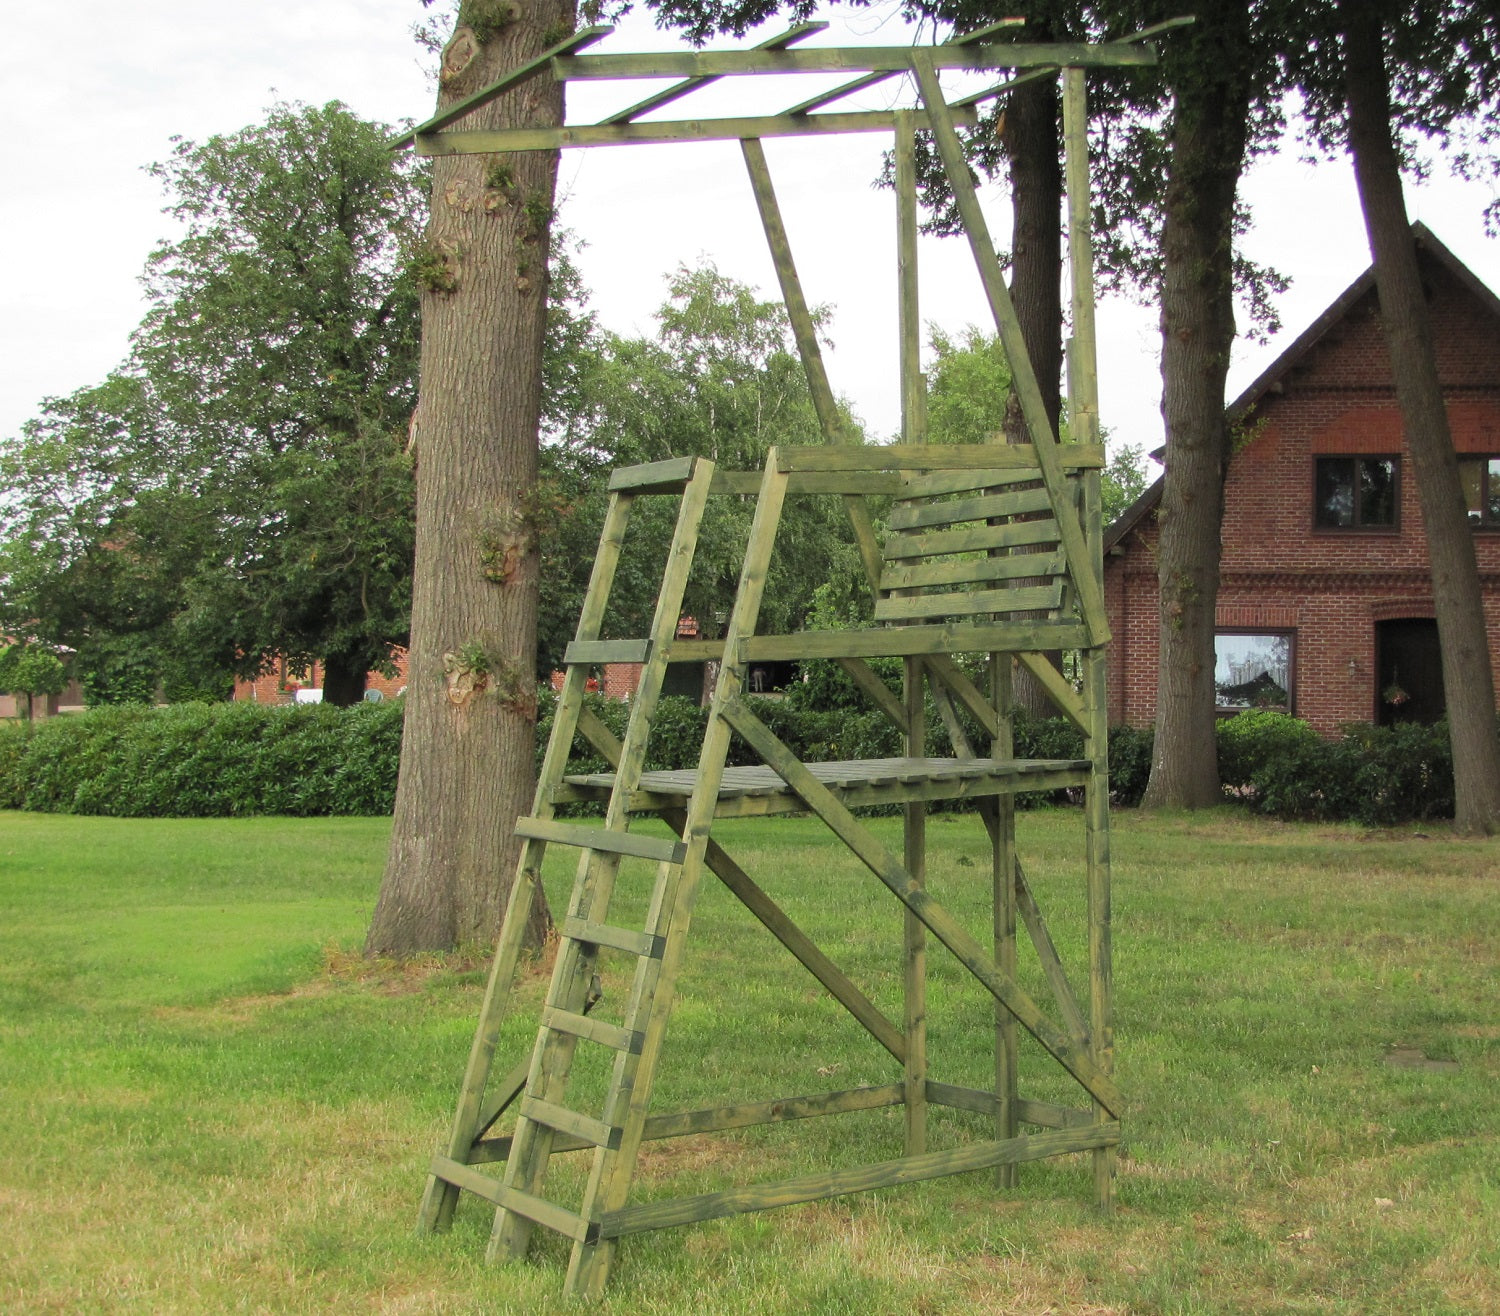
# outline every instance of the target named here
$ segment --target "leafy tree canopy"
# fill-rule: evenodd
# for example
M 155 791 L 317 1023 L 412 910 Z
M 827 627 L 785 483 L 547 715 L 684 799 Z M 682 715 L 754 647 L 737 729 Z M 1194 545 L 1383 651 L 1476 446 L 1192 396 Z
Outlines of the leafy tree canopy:
M 709 265 L 680 269 L 670 278 L 653 339 L 598 335 L 590 363 L 579 373 L 577 409 L 541 452 L 557 515 L 546 544 L 538 667 L 543 674 L 557 666 L 562 646 L 571 638 L 604 512 L 604 468 L 689 455 L 706 456 L 727 469 L 758 470 L 771 445 L 821 443 L 820 431 L 785 310 Z M 833 575 L 859 572 L 843 509 L 831 500 L 798 499 L 797 514 L 784 519 L 762 614 L 767 629 L 792 628 L 802 622 L 816 586 Z M 684 607 L 711 634 L 727 611 L 737 584 L 754 501 L 715 496 L 706 513 Z M 613 598 L 623 633 L 642 634 L 654 602 L 677 508 L 675 499 L 649 498 L 637 502 L 630 535 L 635 547 L 623 556 Z

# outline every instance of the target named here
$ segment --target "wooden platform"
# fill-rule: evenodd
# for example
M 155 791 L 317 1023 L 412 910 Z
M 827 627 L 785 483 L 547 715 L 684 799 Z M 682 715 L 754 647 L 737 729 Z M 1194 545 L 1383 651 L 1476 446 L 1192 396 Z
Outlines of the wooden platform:
M 805 767 L 848 808 L 1010 795 L 1020 792 L 1085 786 L 1091 766 L 1089 760 L 900 757 L 809 763 Z M 762 765 L 724 768 L 715 817 L 758 816 L 805 811 L 808 806 L 771 768 Z M 697 770 L 642 772 L 639 788 L 631 793 L 628 808 L 632 813 L 650 813 L 684 808 L 699 781 Z M 552 792 L 552 802 L 608 802 L 615 785 L 615 773 L 571 774 Z

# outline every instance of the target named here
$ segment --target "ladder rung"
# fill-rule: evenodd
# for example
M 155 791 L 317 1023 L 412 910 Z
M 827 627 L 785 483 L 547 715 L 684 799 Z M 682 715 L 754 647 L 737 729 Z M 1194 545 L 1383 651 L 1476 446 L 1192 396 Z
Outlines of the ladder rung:
M 574 940 L 591 944 L 606 946 L 643 957 L 661 959 L 665 945 L 665 937 L 589 921 L 569 915 L 563 922 L 562 935 Z
M 433 1157 L 429 1170 L 436 1178 L 452 1184 L 577 1241 L 590 1242 L 597 1238 L 597 1226 L 573 1212 L 537 1197 L 506 1185 L 461 1163 L 440 1155 Z
M 613 471 L 608 482 L 608 490 L 612 492 L 629 489 L 638 492 L 675 492 L 680 490 L 693 475 L 697 458 L 685 457 L 619 468 Z
M 652 644 L 651 639 L 622 639 L 614 640 L 570 641 L 565 649 L 564 663 L 573 665 L 582 664 L 590 665 L 614 663 L 646 663 L 651 656 Z
M 640 1032 L 615 1025 L 587 1016 L 548 1006 L 543 1011 L 541 1021 L 543 1027 L 561 1031 L 631 1054 L 639 1054 L 644 1037 Z
M 621 1142 L 622 1129 L 547 1101 L 527 1096 L 522 1100 L 519 1113 L 522 1117 L 556 1130 L 572 1134 L 596 1146 L 617 1150 Z
M 514 832 L 518 836 L 595 850 L 680 864 L 686 855 L 686 846 L 681 842 L 595 827 L 587 827 L 561 823 L 554 820 L 528 817 L 518 819 Z

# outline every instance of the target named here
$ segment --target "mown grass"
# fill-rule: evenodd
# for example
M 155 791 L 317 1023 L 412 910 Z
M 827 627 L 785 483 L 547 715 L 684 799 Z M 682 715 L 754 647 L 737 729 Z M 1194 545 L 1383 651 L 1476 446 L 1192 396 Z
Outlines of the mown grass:
M 1114 837 L 1119 1079 L 1130 1103 L 1115 1217 L 1092 1214 L 1086 1158 L 1023 1168 L 1020 1189 L 999 1194 L 986 1173 L 633 1238 L 623 1244 L 605 1310 L 622 1313 L 1471 1312 L 1500 1310 L 1500 849 L 1426 834 L 1267 824 L 1225 811 L 1195 818 L 1118 815 Z M 367 819 L 132 821 L 6 813 L 0 825 L 0 1311 L 540 1312 L 560 1310 L 563 1246 L 544 1238 L 526 1264 L 483 1266 L 490 1213 L 466 1198 L 452 1235 L 418 1239 L 412 1229 L 426 1158 L 443 1140 L 481 991 L 483 967 L 458 960 L 368 966 L 355 954 L 379 879 L 387 824 Z M 717 886 L 706 888 L 656 1104 L 664 1110 L 891 1081 L 891 1065 Z M 901 933 L 889 899 L 812 821 L 726 826 L 724 843 L 892 1014 Z M 899 1117 L 877 1113 L 651 1146 L 639 1194 L 671 1195 L 881 1158 L 899 1149 Z M 1076 966 L 1082 946 L 1077 814 L 1044 811 L 1021 819 L 1023 856 L 1065 958 Z M 940 950 L 931 948 L 934 1077 L 978 1083 L 989 1064 L 989 1009 Z M 982 933 L 986 854 L 977 824 L 934 819 L 932 886 Z M 934 1146 L 983 1134 L 975 1118 L 935 1112 Z M 1071 1086 L 1029 1058 L 1027 1091 L 1073 1101 Z M 507 1026 L 503 1047 L 517 1054 L 535 1028 L 522 1008 Z M 617 1009 L 627 982 L 625 963 L 609 965 L 603 1010 Z M 626 870 L 622 902 L 643 900 L 644 874 Z M 571 872 L 565 856 L 547 878 L 558 905 Z M 559 1186 L 578 1176 L 576 1163 L 559 1158 Z M 1028 958 L 1022 972 L 1034 993 L 1046 991 Z M 534 1006 L 543 988 L 535 973 L 521 993 Z

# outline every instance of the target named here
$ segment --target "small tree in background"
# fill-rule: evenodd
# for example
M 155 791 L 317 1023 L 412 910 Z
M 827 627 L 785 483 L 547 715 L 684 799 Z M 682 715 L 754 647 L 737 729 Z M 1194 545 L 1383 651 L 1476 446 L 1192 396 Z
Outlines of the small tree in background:
M 34 644 L 15 642 L 0 650 L 0 692 L 26 697 L 24 719 L 30 724 L 34 715 L 34 699 L 38 696 L 48 696 L 62 693 L 66 685 L 66 671 L 63 662 L 51 651 Z

